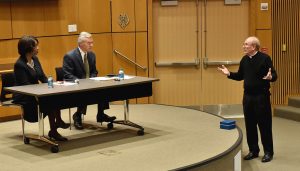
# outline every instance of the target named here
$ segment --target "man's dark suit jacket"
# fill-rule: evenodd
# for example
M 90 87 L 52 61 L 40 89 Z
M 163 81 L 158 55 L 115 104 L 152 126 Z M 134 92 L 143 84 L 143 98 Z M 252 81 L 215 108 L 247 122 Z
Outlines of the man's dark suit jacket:
M 82 57 L 78 48 L 76 48 L 69 52 L 65 55 L 63 61 L 63 65 L 64 79 L 73 80 L 78 79 L 82 79 L 86 77 L 86 73 L 85 71 L 83 62 Z M 97 69 L 96 68 L 96 58 L 94 53 L 92 52 L 88 52 L 87 55 L 88 60 L 89 64 L 90 73 L 90 77 L 96 77 L 98 73 Z M 109 109 L 109 102 L 104 99 L 101 100 L 103 101 L 99 101 L 98 108 L 98 113 L 103 113 L 103 110 L 108 109 Z M 85 114 L 86 112 L 86 105 L 81 105 L 77 110 L 77 112 Z
M 82 79 L 86 77 L 86 73 L 85 71 L 83 62 L 82 57 L 78 48 L 75 49 L 67 53 L 64 57 L 63 62 L 63 66 L 64 78 L 69 80 Z M 92 52 L 88 52 L 87 55 L 88 60 L 89 64 L 90 73 L 90 77 L 96 77 L 98 73 L 98 72 L 96 68 L 96 58 L 94 53 Z

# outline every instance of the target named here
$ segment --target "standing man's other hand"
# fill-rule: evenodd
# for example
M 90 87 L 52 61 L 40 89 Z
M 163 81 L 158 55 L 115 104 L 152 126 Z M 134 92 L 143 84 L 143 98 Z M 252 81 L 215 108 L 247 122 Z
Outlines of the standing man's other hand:
M 263 79 L 267 80 L 271 80 L 272 79 L 271 68 L 269 68 L 269 70 L 266 76 L 263 77 Z
M 220 67 L 218 67 L 218 70 L 224 72 L 222 73 L 228 76 L 230 75 L 230 73 L 228 69 L 223 65 Z

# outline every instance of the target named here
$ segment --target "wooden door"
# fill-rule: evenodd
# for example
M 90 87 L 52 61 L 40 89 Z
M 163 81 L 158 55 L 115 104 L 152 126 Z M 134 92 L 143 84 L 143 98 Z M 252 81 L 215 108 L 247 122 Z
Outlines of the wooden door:
M 166 63 L 192 63 L 198 58 L 200 62 L 199 67 L 192 66 L 178 67 L 172 66 L 162 67 L 156 66 L 154 70 L 154 76 L 160 79 L 154 90 L 154 103 L 184 106 L 195 106 L 200 107 L 204 105 L 221 104 L 240 104 L 242 99 L 243 89 L 242 82 L 233 81 L 228 79 L 217 70 L 217 66 L 206 66 L 203 64 L 205 60 L 212 61 L 239 61 L 243 55 L 242 50 L 242 44 L 247 36 L 249 31 L 248 22 L 248 15 L 249 2 L 245 1 L 240 5 L 224 5 L 224 0 L 217 0 L 204 2 L 195 0 L 179 1 L 177 6 L 161 6 L 159 0 L 153 1 L 153 21 L 154 59 L 157 64 Z M 228 66 L 231 71 L 237 71 L 238 64 L 232 66 Z

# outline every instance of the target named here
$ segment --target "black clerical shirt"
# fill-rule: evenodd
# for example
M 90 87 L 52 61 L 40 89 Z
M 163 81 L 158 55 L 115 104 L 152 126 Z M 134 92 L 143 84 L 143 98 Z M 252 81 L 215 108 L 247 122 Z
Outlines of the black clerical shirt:
M 253 95 L 265 93 L 270 94 L 269 90 L 270 86 L 270 81 L 272 82 L 276 81 L 277 77 L 277 74 L 273 66 L 271 58 L 268 55 L 258 51 L 255 55 L 250 58 L 250 57 L 246 55 L 241 59 L 239 68 L 237 72 L 230 72 L 229 78 L 231 79 L 241 81 L 239 80 L 244 80 L 244 93 L 247 94 Z M 262 78 L 268 74 L 269 68 L 271 68 L 272 80 L 266 80 Z

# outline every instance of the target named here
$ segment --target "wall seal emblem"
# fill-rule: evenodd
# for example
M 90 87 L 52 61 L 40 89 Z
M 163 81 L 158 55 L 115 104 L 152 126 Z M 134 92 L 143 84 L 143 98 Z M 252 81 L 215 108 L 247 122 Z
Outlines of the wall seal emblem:
M 128 25 L 130 20 L 129 19 L 128 15 L 125 13 L 121 13 L 119 16 L 119 23 L 120 27 L 124 30 L 127 26 Z

